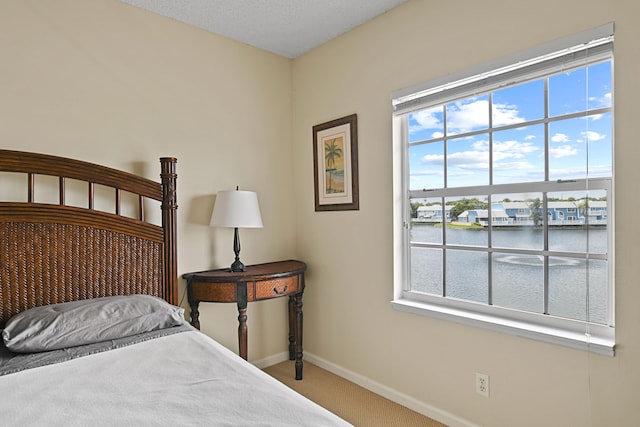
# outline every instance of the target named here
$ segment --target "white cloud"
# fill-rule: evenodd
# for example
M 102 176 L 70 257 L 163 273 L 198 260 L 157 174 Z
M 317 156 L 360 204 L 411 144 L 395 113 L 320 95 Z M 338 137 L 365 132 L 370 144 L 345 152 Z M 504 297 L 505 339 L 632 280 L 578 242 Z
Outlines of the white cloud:
M 409 131 L 414 132 L 420 131 L 424 129 L 434 129 L 443 128 L 443 124 L 441 120 L 438 116 L 442 114 L 442 109 L 440 108 L 434 109 L 422 110 L 411 114 L 411 118 L 418 124 L 411 124 Z
M 564 157 L 571 156 L 578 154 L 578 150 L 576 148 L 569 145 L 562 145 L 562 146 L 551 148 L 549 149 L 549 153 L 550 157 L 555 158 L 560 158 Z
M 457 133 L 462 133 L 476 129 L 483 128 L 488 128 L 489 110 L 489 103 L 487 99 L 482 99 L 469 102 L 457 102 L 450 104 L 447 110 L 447 118 L 448 130 Z
M 517 106 L 505 104 L 493 104 L 493 126 L 501 126 L 525 122 L 524 118 L 519 116 L 519 111 L 517 108 Z
M 505 159 L 514 158 L 523 158 L 539 150 L 537 146 L 532 143 L 513 140 L 506 141 L 493 141 L 493 158 L 495 162 Z M 473 148 L 479 151 L 484 151 L 488 152 L 489 145 L 488 141 L 479 141 L 472 144 Z
M 601 97 L 589 97 L 589 101 L 596 104 L 596 107 L 610 107 L 612 104 L 612 95 L 610 92 L 605 94 Z
M 498 170 L 502 171 L 507 170 L 515 170 L 530 169 L 534 167 L 531 163 L 524 161 L 519 162 L 504 162 L 498 163 L 494 165 L 494 170 Z
M 551 137 L 551 141 L 554 142 L 559 143 L 564 142 L 568 142 L 570 141 L 569 137 L 565 134 L 559 133 L 557 133 Z
M 549 174 L 552 179 L 568 179 L 583 178 L 587 176 L 592 177 L 610 177 L 612 173 L 610 165 L 595 165 L 589 167 L 588 173 L 583 166 L 577 166 L 559 169 L 550 169 Z
M 488 151 L 463 151 L 461 152 L 453 153 L 447 157 L 449 166 L 457 167 L 463 169 L 489 169 L 489 155 Z
M 444 160 L 444 155 L 436 154 L 429 154 L 422 157 L 421 162 L 427 164 L 442 164 Z
M 508 153 L 515 157 L 522 157 L 527 154 L 531 154 L 539 149 L 538 147 L 531 143 L 525 142 L 525 143 L 513 140 L 507 141 L 494 141 L 493 146 L 494 156 L 498 153 Z
M 581 135 L 587 140 L 592 142 L 602 140 L 606 138 L 606 135 L 598 133 L 594 131 L 584 131 L 586 132 L 581 132 Z
M 465 169 L 488 169 L 488 151 L 471 151 L 463 151 L 449 154 L 447 159 L 449 167 L 455 167 Z M 444 160 L 444 156 L 437 154 L 430 154 L 422 157 L 422 164 L 431 164 L 442 165 Z
M 489 118 L 489 100 L 484 96 L 483 98 L 476 98 L 448 104 L 447 119 L 448 133 L 451 135 L 462 133 L 477 129 L 488 128 Z M 433 108 L 435 109 L 422 110 L 411 114 L 412 121 L 409 132 L 417 132 L 427 129 L 436 129 L 432 134 L 433 138 L 443 137 L 443 132 L 437 129 L 443 129 L 442 114 L 442 108 Z M 525 122 L 524 118 L 520 116 L 517 106 L 508 104 L 493 104 L 493 126 L 500 126 Z
M 489 111 L 489 102 L 487 98 L 481 99 L 474 99 L 470 101 L 451 103 L 447 111 L 447 120 L 450 132 L 462 133 L 476 129 L 480 129 L 488 127 Z M 500 126 L 521 123 L 525 121 L 519 114 L 518 106 L 507 104 L 495 104 L 492 106 L 493 116 L 493 126 Z
M 494 168 L 502 170 L 513 169 L 530 168 L 534 167 L 526 160 L 527 155 L 532 154 L 540 149 L 532 143 L 513 141 L 495 141 L 493 144 L 493 156 Z M 453 152 L 447 156 L 447 161 L 450 168 L 456 168 L 470 170 L 476 169 L 481 170 L 485 170 L 489 168 L 489 146 L 488 141 L 477 141 L 471 144 L 471 149 L 463 151 Z M 421 160 L 423 164 L 442 165 L 444 160 L 444 155 L 440 154 L 429 154 L 424 156 Z M 520 160 L 510 162 L 504 160 Z

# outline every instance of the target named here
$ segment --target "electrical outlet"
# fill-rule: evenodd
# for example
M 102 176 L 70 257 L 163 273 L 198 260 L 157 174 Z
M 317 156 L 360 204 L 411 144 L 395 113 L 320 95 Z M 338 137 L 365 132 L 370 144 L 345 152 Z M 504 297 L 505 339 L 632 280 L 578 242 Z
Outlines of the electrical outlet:
M 489 380 L 489 376 L 485 374 L 476 373 L 476 382 L 475 380 L 476 388 L 476 392 L 481 395 L 488 398 L 489 396 L 490 385 Z

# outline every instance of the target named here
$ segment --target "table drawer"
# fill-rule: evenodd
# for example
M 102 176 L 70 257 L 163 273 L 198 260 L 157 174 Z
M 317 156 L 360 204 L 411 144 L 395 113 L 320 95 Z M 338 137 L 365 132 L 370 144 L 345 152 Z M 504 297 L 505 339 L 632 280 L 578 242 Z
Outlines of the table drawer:
M 256 299 L 266 299 L 298 293 L 300 290 L 300 276 L 292 276 L 273 280 L 255 281 L 255 295 Z
M 236 283 L 219 283 L 197 282 L 192 282 L 191 285 L 190 295 L 194 300 L 201 301 L 232 302 L 236 302 Z

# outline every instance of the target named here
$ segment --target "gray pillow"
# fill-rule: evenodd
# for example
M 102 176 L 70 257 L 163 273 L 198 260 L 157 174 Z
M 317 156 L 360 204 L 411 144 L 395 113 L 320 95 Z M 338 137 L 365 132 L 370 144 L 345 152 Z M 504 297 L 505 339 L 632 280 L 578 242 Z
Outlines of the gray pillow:
M 155 330 L 176 326 L 184 323 L 184 309 L 171 305 L 157 297 L 146 295 L 129 295 L 97 298 L 36 307 L 13 316 L 6 325 L 2 335 L 6 347 L 13 352 L 24 353 L 47 351 L 110 340 Z

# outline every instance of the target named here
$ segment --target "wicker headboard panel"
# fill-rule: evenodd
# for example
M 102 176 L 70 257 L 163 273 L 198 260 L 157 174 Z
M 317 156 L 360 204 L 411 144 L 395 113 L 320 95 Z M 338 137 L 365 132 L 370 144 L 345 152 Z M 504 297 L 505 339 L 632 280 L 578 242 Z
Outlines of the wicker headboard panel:
M 161 158 L 161 183 L 125 172 L 81 161 L 46 155 L 5 150 L 0 150 L 0 172 L 17 172 L 27 175 L 26 202 L 0 201 L 0 328 L 13 315 L 28 308 L 47 304 L 105 296 L 143 293 L 158 296 L 173 304 L 178 304 L 176 217 L 176 158 Z M 38 174 L 59 177 L 59 204 L 35 203 L 35 178 Z M 66 205 L 65 200 L 65 184 L 67 178 L 87 183 L 87 208 Z M 114 214 L 94 209 L 94 184 L 114 188 Z M 162 213 L 162 226 L 145 221 L 144 203 L 145 198 L 159 201 Z M 121 215 L 121 194 L 125 191 L 138 197 L 137 219 Z

